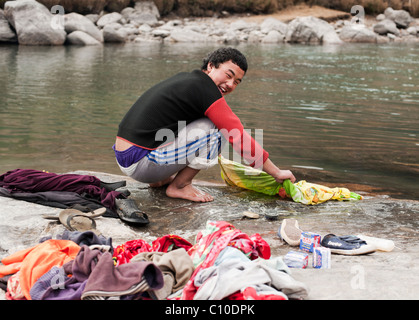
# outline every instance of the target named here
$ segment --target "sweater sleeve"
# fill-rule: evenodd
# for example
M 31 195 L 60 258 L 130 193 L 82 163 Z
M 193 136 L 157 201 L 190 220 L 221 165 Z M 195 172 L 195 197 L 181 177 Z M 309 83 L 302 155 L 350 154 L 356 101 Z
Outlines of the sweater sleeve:
M 232 146 L 234 150 L 240 154 L 252 167 L 261 168 L 269 156 L 268 152 L 263 149 L 258 142 L 255 141 L 245 130 L 240 120 L 228 105 L 223 97 L 216 101 L 206 110 L 205 114 L 216 126 Z

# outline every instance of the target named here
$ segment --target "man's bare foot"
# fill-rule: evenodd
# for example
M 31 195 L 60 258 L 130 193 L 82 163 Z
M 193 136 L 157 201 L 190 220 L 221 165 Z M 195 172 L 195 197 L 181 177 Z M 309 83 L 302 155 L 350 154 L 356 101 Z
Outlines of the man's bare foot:
M 170 176 L 170 177 L 164 180 L 154 183 L 150 183 L 149 186 L 153 188 L 161 187 L 171 183 L 174 179 L 174 176 Z
M 181 188 L 177 188 L 173 183 L 167 187 L 166 191 L 166 195 L 169 197 L 174 198 L 178 198 L 192 201 L 197 202 L 210 202 L 214 200 L 214 199 L 211 195 L 200 190 L 192 186 L 192 184 L 189 184 Z

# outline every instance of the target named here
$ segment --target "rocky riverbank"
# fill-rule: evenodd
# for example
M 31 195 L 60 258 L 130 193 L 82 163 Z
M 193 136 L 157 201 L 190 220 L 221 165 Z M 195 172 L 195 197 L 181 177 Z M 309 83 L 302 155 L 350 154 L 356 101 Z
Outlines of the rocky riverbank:
M 296 15 L 288 15 L 274 14 L 266 16 L 232 16 L 205 18 L 185 18 L 173 19 L 161 18 L 159 11 L 153 1 L 136 2 L 135 7 L 128 7 L 118 12 L 82 15 L 74 12 L 66 13 L 58 7 L 50 11 L 43 5 L 33 0 L 7 1 L 4 6 L 4 11 L 0 9 L 0 43 L 15 43 L 23 45 L 101 45 L 105 43 L 152 42 L 170 43 L 177 42 L 216 43 L 232 45 L 240 43 L 268 43 L 272 44 L 289 43 L 316 44 L 341 44 L 346 42 L 375 43 L 400 42 L 419 42 L 419 19 L 413 19 L 407 11 L 388 8 L 381 14 L 376 17 L 352 16 L 348 13 L 339 11 L 315 7 Z M 329 14 L 326 18 L 322 15 L 323 11 Z

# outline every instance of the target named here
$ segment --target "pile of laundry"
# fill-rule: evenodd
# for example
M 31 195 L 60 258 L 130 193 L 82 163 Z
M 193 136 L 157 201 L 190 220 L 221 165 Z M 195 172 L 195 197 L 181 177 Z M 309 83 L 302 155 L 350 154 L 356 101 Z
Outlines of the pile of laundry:
M 111 239 L 90 231 L 66 231 L 62 234 L 51 237 L 42 238 L 35 246 L 16 252 L 2 259 L 0 267 L 0 288 L 6 291 L 6 298 L 12 300 L 105 300 L 109 299 L 128 300 L 222 300 L 274 300 L 305 299 L 309 292 L 304 284 L 293 279 L 288 268 L 281 257 L 272 257 L 269 245 L 258 233 L 250 236 L 224 221 L 208 221 L 205 228 L 197 233 L 194 244 L 179 236 L 170 234 L 156 239 L 150 243 L 142 239 L 131 240 L 114 247 Z

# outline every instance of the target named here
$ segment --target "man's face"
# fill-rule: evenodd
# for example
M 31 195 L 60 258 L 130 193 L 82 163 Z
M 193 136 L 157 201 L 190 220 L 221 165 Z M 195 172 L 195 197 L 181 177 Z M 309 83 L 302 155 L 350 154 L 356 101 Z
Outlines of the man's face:
M 208 64 L 207 69 L 203 71 L 210 76 L 209 77 L 214 81 L 223 96 L 228 94 L 232 92 L 242 80 L 245 74 L 245 72 L 237 65 L 230 60 L 219 65 L 218 69 L 211 63 Z

